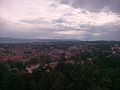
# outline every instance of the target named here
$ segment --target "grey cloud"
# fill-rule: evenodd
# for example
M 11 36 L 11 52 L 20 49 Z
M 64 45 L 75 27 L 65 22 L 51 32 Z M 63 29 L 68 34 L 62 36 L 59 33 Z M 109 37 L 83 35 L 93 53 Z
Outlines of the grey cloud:
M 49 21 L 48 21 L 43 18 L 37 18 L 35 19 L 29 19 L 23 20 L 19 20 L 19 22 L 31 24 L 40 24 L 43 23 L 41 24 L 49 23 Z
M 61 39 L 73 39 L 88 40 L 120 40 L 120 26 L 118 25 L 113 25 L 112 23 L 107 25 L 101 26 L 95 26 L 83 25 L 84 28 L 88 28 L 86 29 L 81 30 L 83 29 L 72 28 L 70 27 L 65 27 L 61 26 L 62 27 L 64 27 L 60 29 L 56 29 L 56 28 L 52 30 L 48 28 L 43 29 L 35 27 L 28 30 L 24 29 L 25 30 L 17 30 L 20 28 L 16 28 L 12 26 L 9 23 L 8 25 L 8 21 L 4 20 L 0 20 L 0 37 L 8 37 L 23 38 L 52 38 L 56 39 L 54 38 Z M 68 31 L 71 30 L 79 31 L 83 31 L 87 32 L 82 35 L 81 34 L 79 35 L 80 34 L 74 35 L 60 35 L 55 33 L 55 32 L 64 31 Z M 98 36 L 94 36 L 93 34 L 95 33 L 99 33 L 102 35 Z M 59 20 L 58 21 L 59 23 Z
M 113 25 L 112 23 L 108 25 L 98 26 L 90 26 L 88 30 L 87 28 L 87 32 L 91 33 L 88 35 L 89 38 L 86 37 L 86 39 L 97 40 L 120 40 L 120 26 L 118 25 Z M 102 35 L 98 36 L 100 35 L 96 36 L 92 35 L 95 33 L 98 33 Z
M 99 11 L 105 7 L 107 7 L 111 9 L 111 10 L 116 12 L 120 12 L 120 0 L 61 0 L 61 3 L 65 4 L 69 4 L 76 8 L 83 8 L 94 11 Z
M 43 29 L 35 27 L 32 28 L 28 30 L 29 29 L 19 30 L 19 28 L 12 27 L 11 25 L 7 24 L 8 21 L 1 19 L 0 20 L 0 37 L 7 37 L 22 38 L 61 38 L 61 36 L 57 35 L 53 32 L 57 31 L 55 30 L 56 29 L 52 30 L 48 28 Z
M 62 18 L 58 18 L 60 19 L 53 20 L 53 23 L 62 23 L 67 22 Z
M 50 21 L 43 19 L 45 18 L 37 18 L 35 19 L 26 19 L 25 20 L 23 19 L 18 21 L 22 23 L 35 24 L 50 24 L 48 23 L 57 24 L 55 23 L 59 24 L 67 22 L 62 18 L 55 19 L 53 20 L 48 20 Z

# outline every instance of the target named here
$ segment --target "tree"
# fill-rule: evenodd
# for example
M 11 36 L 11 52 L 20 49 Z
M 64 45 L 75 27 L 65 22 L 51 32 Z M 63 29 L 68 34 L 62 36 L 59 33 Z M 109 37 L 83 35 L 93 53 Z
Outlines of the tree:
M 9 68 L 7 64 L 2 62 L 0 62 L 0 90 L 1 88 L 5 78 L 8 71 L 8 67 Z
M 0 90 L 26 90 L 24 88 L 24 84 L 23 80 L 19 74 L 19 73 L 16 72 L 18 71 L 11 70 L 11 72 L 10 70 L 4 80 L 2 87 L 2 89 Z

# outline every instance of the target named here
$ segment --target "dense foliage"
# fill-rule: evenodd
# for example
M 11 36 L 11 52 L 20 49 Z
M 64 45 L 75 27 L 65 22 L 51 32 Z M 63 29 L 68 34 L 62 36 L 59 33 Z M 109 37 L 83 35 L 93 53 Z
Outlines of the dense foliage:
M 58 69 L 54 70 L 52 70 L 48 72 L 41 67 L 40 67 L 34 71 L 35 72 L 31 74 L 22 72 L 18 72 L 18 71 L 14 69 L 10 69 L 9 65 L 6 63 L 0 63 L 0 90 L 120 90 L 120 65 L 119 60 L 110 60 L 110 63 L 108 63 L 108 60 L 103 60 L 105 61 L 100 60 L 96 61 L 92 62 L 94 63 L 89 63 L 81 65 L 74 65 L 68 64 L 63 66 L 62 65 L 57 68 L 61 68 L 62 67 L 62 70 Z

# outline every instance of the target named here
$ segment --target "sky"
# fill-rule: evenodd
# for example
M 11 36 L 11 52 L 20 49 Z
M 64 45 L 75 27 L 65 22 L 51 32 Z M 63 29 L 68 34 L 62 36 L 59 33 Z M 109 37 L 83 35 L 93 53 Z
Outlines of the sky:
M 22 38 L 37 39 L 70 39 L 89 40 L 120 40 L 120 0 L 0 0 L 0 37 Z

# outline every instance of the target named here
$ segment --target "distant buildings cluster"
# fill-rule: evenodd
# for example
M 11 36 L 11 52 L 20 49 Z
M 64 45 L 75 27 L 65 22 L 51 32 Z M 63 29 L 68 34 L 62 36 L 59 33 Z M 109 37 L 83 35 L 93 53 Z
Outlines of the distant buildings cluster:
M 24 46 L 23 44 L 21 47 L 16 45 L 12 47 L 6 46 L 8 47 L 4 47 L 0 46 L 0 61 L 27 61 L 34 60 L 38 62 L 30 63 L 26 66 L 26 70 L 30 73 L 32 73 L 34 69 L 36 69 L 40 66 L 41 66 L 48 71 L 51 69 L 53 69 L 54 70 L 57 66 L 60 60 L 64 61 L 64 64 L 85 64 L 87 62 L 91 62 L 94 58 L 99 56 L 100 53 L 102 53 L 106 55 L 106 57 L 109 57 L 113 55 L 120 55 L 120 46 L 119 44 L 109 45 L 108 48 L 102 47 L 104 46 L 99 46 L 99 47 L 95 44 L 69 44 L 68 46 L 66 45 L 61 46 L 57 45 L 45 45 L 47 46 L 37 44 L 37 47 L 36 44 L 31 44 Z M 103 48 L 105 49 L 100 49 Z

